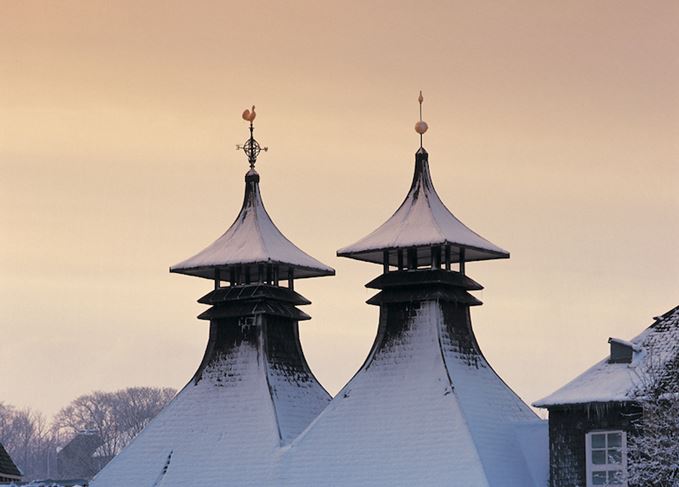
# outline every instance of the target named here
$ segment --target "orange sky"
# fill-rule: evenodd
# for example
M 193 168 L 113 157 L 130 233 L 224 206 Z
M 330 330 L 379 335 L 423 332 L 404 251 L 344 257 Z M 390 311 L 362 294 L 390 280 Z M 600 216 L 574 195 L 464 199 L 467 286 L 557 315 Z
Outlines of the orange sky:
M 207 324 L 194 318 L 204 308 L 195 301 L 210 288 L 210 282 L 167 273 L 168 267 L 207 246 L 232 222 L 241 204 L 246 160 L 233 147 L 248 136 L 240 111 L 256 103 L 258 140 L 271 148 L 258 162 L 264 201 L 277 226 L 297 245 L 337 270 L 337 277 L 299 282 L 296 288 L 315 303 L 304 310 L 315 319 L 301 325 L 303 344 L 313 370 L 332 393 L 342 386 L 362 363 L 377 329 L 377 309 L 363 303 L 373 294 L 362 286 L 381 271 L 379 266 L 335 258 L 335 250 L 367 234 L 394 212 L 408 189 L 418 142 L 414 129 L 419 88 L 425 93 L 424 117 L 431 127 L 425 139 L 435 184 L 446 205 L 467 225 L 512 253 L 512 260 L 469 264 L 467 273 L 486 286 L 472 315 L 480 345 L 500 375 L 529 403 L 550 392 L 606 354 L 608 336 L 633 337 L 651 322 L 651 317 L 679 304 L 679 50 L 679 3 L 674 1 L 340 2 L 2 1 L 0 11 L 0 400 L 52 413 L 79 394 L 134 385 L 184 385 L 199 363 L 207 337 Z

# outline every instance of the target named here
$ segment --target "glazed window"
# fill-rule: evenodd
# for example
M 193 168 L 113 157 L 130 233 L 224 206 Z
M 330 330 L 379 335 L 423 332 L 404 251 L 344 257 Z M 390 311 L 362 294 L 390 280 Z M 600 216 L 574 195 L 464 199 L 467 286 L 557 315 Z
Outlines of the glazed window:
M 587 487 L 607 486 L 626 487 L 626 433 L 622 431 L 594 431 L 586 434 Z

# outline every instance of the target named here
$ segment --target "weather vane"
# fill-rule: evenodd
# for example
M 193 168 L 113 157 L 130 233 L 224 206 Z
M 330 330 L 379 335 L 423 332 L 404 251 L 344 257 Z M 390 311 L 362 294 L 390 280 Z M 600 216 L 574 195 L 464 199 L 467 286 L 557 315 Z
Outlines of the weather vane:
M 249 139 L 242 145 L 237 145 L 236 150 L 243 150 L 248 158 L 250 164 L 250 168 L 254 169 L 257 158 L 261 150 L 268 151 L 268 147 L 261 147 L 257 141 L 255 140 L 253 135 L 254 129 L 253 123 L 256 117 L 255 106 L 253 105 L 251 110 L 247 109 L 242 113 L 242 118 L 250 123 L 249 127 L 250 133 Z
M 422 104 L 424 100 L 421 89 L 418 99 L 419 105 L 419 111 L 420 119 L 415 125 L 415 130 L 420 136 L 420 148 L 423 144 L 423 135 L 428 129 L 427 123 L 422 120 Z

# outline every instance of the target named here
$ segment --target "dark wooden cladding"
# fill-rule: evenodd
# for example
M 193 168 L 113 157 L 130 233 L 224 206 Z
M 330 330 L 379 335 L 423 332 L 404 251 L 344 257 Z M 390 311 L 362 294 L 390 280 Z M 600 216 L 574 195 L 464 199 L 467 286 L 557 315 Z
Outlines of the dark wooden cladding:
M 446 271 L 438 269 L 421 269 L 415 271 L 393 272 L 381 275 L 369 282 L 366 287 L 374 289 L 385 289 L 393 287 L 416 287 L 430 285 L 441 285 L 459 288 L 466 290 L 482 290 L 483 286 L 467 276 L 454 271 Z
M 311 374 L 307 363 L 302 352 L 299 336 L 298 324 L 293 321 L 278 317 L 271 317 L 264 322 L 265 350 L 270 369 L 281 375 L 285 375 L 292 383 L 299 384 L 315 382 L 315 378 Z
M 230 317 L 211 321 L 208 342 L 204 356 L 198 369 L 193 378 L 194 383 L 200 382 L 204 370 L 212 363 L 223 357 L 228 356 L 235 350 L 244 344 L 248 345 L 254 348 L 259 346 L 261 333 L 255 326 L 256 317 L 252 316 L 243 316 L 239 317 Z
M 262 284 L 254 284 L 256 285 L 225 287 L 212 291 L 199 299 L 198 302 L 204 304 L 215 305 L 221 303 L 230 303 L 236 301 L 250 300 L 267 299 L 289 303 L 295 305 L 307 305 L 312 303 L 308 299 L 288 288 L 279 287 Z
M 378 305 L 386 303 L 393 303 L 415 301 L 438 300 L 444 302 L 454 302 L 469 306 L 477 306 L 483 303 L 463 289 L 456 288 L 438 289 L 429 289 L 421 287 L 410 289 L 386 289 L 366 301 L 367 304 Z
M 380 318 L 377 336 L 373 349 L 376 354 L 384 347 L 388 347 L 408 331 L 413 318 L 425 301 L 438 301 L 443 315 L 443 324 L 456 352 L 466 360 L 470 366 L 478 366 L 478 360 L 482 355 L 472 329 L 469 307 L 482 304 L 466 290 L 483 288 L 468 277 L 453 271 L 424 269 L 414 271 L 391 272 L 380 276 L 369 283 L 366 287 L 382 289 L 382 291 L 366 302 L 380 306 Z
M 479 359 L 483 356 L 473 330 L 469 306 L 454 302 L 444 302 L 441 303 L 444 319 L 444 323 L 450 342 L 449 346 L 453 349 L 453 351 L 469 365 L 478 368 L 480 363 Z
M 634 352 L 633 347 L 630 345 L 618 342 L 613 340 L 609 340 L 610 344 L 610 354 L 609 363 L 632 363 Z
M 287 288 L 264 284 L 254 284 L 256 285 L 235 286 L 216 289 L 201 298 L 199 302 L 206 304 L 212 304 L 213 306 L 198 316 L 199 319 L 210 320 L 220 318 L 261 315 L 278 316 L 298 321 L 311 319 L 308 315 L 298 309 L 296 305 L 311 304 L 308 300 L 299 294 Z
M 310 320 L 310 316 L 298 309 L 294 306 L 287 303 L 262 300 L 260 301 L 248 301 L 231 303 L 227 306 L 223 306 L 217 305 L 200 314 L 197 319 L 210 320 L 221 318 L 234 317 L 246 315 L 265 315 L 283 317 L 298 321 Z
M 412 247 L 407 249 L 407 255 L 408 269 L 412 270 L 417 269 L 418 265 L 418 254 L 417 249 L 416 247 Z
M 441 268 L 442 258 L 441 246 L 435 246 L 431 248 L 431 268 L 434 269 L 439 269 Z
M 296 308 L 293 304 L 307 304 L 311 302 L 290 289 L 267 285 L 252 285 L 222 288 L 212 291 L 202 298 L 199 302 L 215 304 L 199 317 L 210 320 L 210 329 L 209 338 L 204 357 L 194 377 L 195 382 L 200 381 L 204 370 L 212 363 L 229 356 L 244 345 L 256 348 L 265 360 L 268 367 L 276 373 L 288 376 L 293 381 L 297 383 L 315 381 L 304 358 L 299 339 L 298 324 L 300 320 L 309 319 L 308 315 Z M 226 367 L 227 361 L 220 364 L 221 369 Z M 222 372 L 228 374 L 228 369 Z
M 641 413 L 639 407 L 631 403 L 598 403 L 549 408 L 550 473 L 550 487 L 582 487 L 586 485 L 586 434 L 591 431 L 600 430 L 622 430 L 629 433 L 633 431 L 633 422 Z
M 22 475 L 21 471 L 17 467 L 2 444 L 0 442 L 0 482 L 8 482 L 17 481 L 21 479 Z

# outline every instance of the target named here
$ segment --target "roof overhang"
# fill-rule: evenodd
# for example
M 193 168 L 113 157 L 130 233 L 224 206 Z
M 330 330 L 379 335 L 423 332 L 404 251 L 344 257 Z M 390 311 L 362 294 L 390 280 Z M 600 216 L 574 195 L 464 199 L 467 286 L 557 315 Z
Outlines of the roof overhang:
M 450 263 L 459 263 L 462 259 L 462 249 L 464 249 L 464 262 L 501 259 L 506 259 L 510 257 L 510 253 L 505 251 L 497 251 L 464 245 L 452 242 L 443 241 L 416 245 L 410 248 L 415 248 L 417 252 L 417 259 L 418 263 L 427 263 L 431 262 L 432 254 L 432 250 L 438 248 L 444 249 L 449 246 L 450 258 Z M 381 264 L 384 262 L 384 253 L 388 251 L 389 265 L 394 266 L 398 266 L 398 250 L 404 250 L 403 248 L 397 247 L 391 247 L 367 249 L 352 249 L 350 246 L 337 251 L 337 255 L 341 257 L 345 257 L 363 261 Z M 442 256 L 446 251 L 442 250 Z
M 335 270 L 331 268 L 320 268 L 292 265 L 288 263 L 269 260 L 270 261 L 259 261 L 192 267 L 183 267 L 173 266 L 168 270 L 172 273 L 181 274 L 209 279 L 215 279 L 218 270 L 222 280 L 228 280 L 231 269 L 239 269 L 245 273 L 249 273 L 253 282 L 256 282 L 261 265 L 265 276 L 269 265 L 278 269 L 278 277 L 281 279 L 287 279 L 289 275 L 289 271 L 292 270 L 292 277 L 296 279 L 327 276 L 331 276 L 335 275 Z

